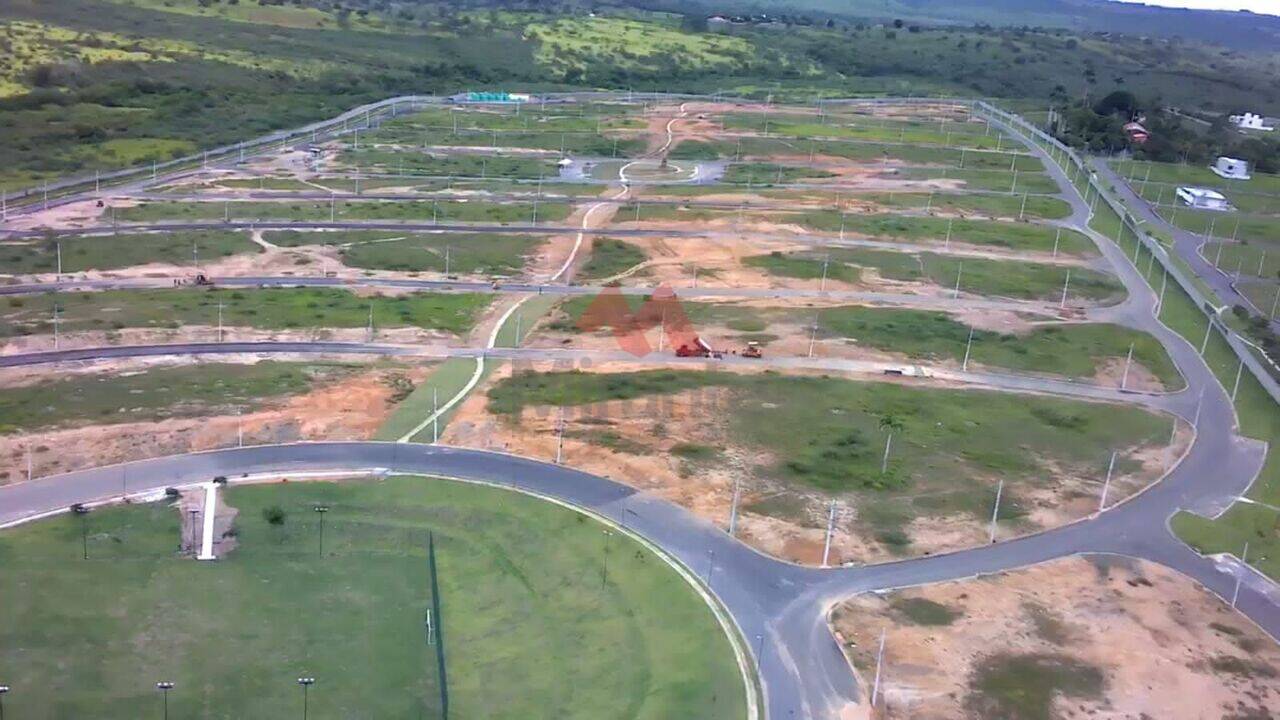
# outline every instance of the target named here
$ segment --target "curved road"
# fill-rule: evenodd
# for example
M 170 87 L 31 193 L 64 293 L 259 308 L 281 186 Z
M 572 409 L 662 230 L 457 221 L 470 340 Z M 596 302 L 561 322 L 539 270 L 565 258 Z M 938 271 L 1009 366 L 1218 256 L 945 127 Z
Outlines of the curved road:
M 1167 528 L 1168 517 L 1180 509 L 1216 516 L 1247 488 L 1261 467 L 1266 447 L 1235 435 L 1236 418 L 1227 394 L 1190 344 L 1154 319 L 1155 295 L 1115 246 L 1087 227 L 1088 208 L 1057 167 L 1035 145 L 1024 143 L 1042 158 L 1074 209 L 1068 224 L 1092 237 L 1129 290 L 1129 298 L 1114 310 L 1115 321 L 1153 333 L 1163 344 L 1188 383 L 1186 391 L 1162 397 L 1172 411 L 1198 421 L 1196 439 L 1182 460 L 1166 477 L 1142 493 L 1089 519 L 1031 536 L 956 553 L 864 567 L 831 569 L 803 568 L 767 558 L 677 506 L 610 481 L 564 467 L 506 455 L 442 447 L 387 443 L 319 443 L 241 448 L 156 459 L 76 472 L 0 487 L 0 522 L 65 508 L 72 503 L 112 497 L 222 475 L 381 468 L 401 472 L 441 475 L 508 484 L 588 508 L 632 529 L 665 549 L 704 579 L 732 615 L 753 652 L 759 636 L 763 651 L 757 659 L 769 718 L 832 717 L 858 696 L 852 675 L 826 624 L 826 613 L 834 602 L 850 594 L 992 573 L 1077 553 L 1110 553 L 1152 560 L 1184 573 L 1223 597 L 1231 595 L 1236 579 L 1174 538 Z M 1247 574 L 1236 606 L 1273 636 L 1280 636 L 1280 608 L 1266 595 L 1270 586 Z

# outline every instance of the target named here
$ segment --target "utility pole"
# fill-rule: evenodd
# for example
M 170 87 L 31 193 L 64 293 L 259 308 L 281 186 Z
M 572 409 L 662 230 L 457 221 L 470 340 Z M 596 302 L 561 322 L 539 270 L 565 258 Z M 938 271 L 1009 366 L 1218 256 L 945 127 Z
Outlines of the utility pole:
M 953 298 L 958 298 L 960 290 L 960 286 L 963 266 L 963 261 L 958 262 L 957 276 L 954 290 L 953 294 Z
M 369 304 L 367 327 L 367 341 L 371 342 L 374 336 L 373 313 L 373 304 Z
M 564 409 L 562 404 L 559 410 L 559 416 L 557 426 L 557 442 L 555 462 L 558 465 L 562 463 L 563 453 L 563 439 L 565 422 L 564 421 Z
M 735 476 L 732 496 L 730 517 L 728 529 L 728 533 L 731 537 L 735 535 L 737 518 L 737 510 L 740 498 L 740 481 Z
M 1099 512 L 1105 511 L 1107 498 L 1109 491 L 1109 486 L 1113 473 L 1117 456 L 1117 452 L 1113 451 L 1111 456 L 1100 499 L 1099 508 Z
M 989 543 L 994 545 L 996 537 L 998 514 L 1002 494 L 1003 482 L 1001 479 L 998 483 L 990 526 Z
M 809 344 L 807 357 L 812 358 L 813 356 L 814 348 L 816 340 L 816 333 L 818 325 L 818 319 L 816 315 L 811 329 L 811 335 Z
M 962 364 L 962 372 L 967 372 L 967 366 L 970 358 L 971 348 L 975 330 L 975 328 L 971 327 L 969 332 Z
M 1056 258 L 1058 254 L 1059 244 L 1061 236 L 1061 228 L 1058 228 L 1055 237 L 1054 245 L 1053 246 L 1052 257 Z
M 432 416 L 433 430 L 433 444 L 438 443 L 439 435 L 439 418 L 438 395 L 438 388 L 434 386 L 432 388 L 433 410 Z
M 1243 360 L 1241 360 L 1236 374 L 1231 393 L 1231 399 L 1233 403 L 1235 402 L 1242 377 L 1243 365 Z
M 829 511 L 821 567 L 828 567 L 829 563 L 829 554 L 833 532 L 836 508 L 836 503 L 833 499 L 829 505 Z
M 1247 562 L 1248 542 L 1246 541 L 1244 545 L 1240 560 L 1241 566 L 1240 573 L 1236 577 L 1236 581 L 1231 602 L 1231 607 L 1235 610 L 1241 586 L 1243 572 L 1247 571 Z
M 218 304 L 217 327 L 217 342 L 221 343 L 223 340 L 223 302 L 220 300 Z
M 1071 270 L 1067 269 L 1062 293 L 1060 303 L 1060 309 L 1064 308 L 1067 300 Z
M 1124 391 L 1127 387 L 1127 379 L 1129 375 L 1135 344 L 1136 343 L 1131 343 L 1126 359 L 1121 382 L 1120 389 Z
M 873 689 L 871 699 L 871 705 L 873 708 L 877 705 L 882 674 L 882 665 L 885 642 L 885 630 L 882 629 L 876 661 L 876 671 L 874 676 Z

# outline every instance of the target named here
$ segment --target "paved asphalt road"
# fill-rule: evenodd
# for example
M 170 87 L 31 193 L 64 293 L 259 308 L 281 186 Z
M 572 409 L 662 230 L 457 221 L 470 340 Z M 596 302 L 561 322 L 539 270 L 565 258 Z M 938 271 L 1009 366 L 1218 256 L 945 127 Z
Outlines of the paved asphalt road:
M 242 448 L 155 459 L 70 473 L 0 488 L 0 522 L 87 501 L 171 485 L 245 473 L 386 468 L 394 471 L 444 475 L 509 484 L 595 510 L 637 531 L 685 563 L 707 583 L 728 609 L 754 652 L 757 635 L 764 639 L 758 660 L 769 718 L 830 718 L 858 695 L 850 671 L 825 622 L 830 604 L 850 594 L 992 573 L 1077 553 L 1110 553 L 1152 560 L 1182 572 L 1223 597 L 1231 596 L 1235 579 L 1170 535 L 1167 519 L 1180 508 L 1211 516 L 1221 512 L 1252 483 L 1265 457 L 1264 445 L 1235 435 L 1235 415 L 1226 393 L 1189 343 L 1153 319 L 1155 296 L 1111 242 L 1084 227 L 1089 210 L 1056 166 L 1046 161 L 1074 211 L 1068 224 L 1088 232 L 1130 291 L 1130 298 L 1112 310 L 1115 321 L 1150 332 L 1162 342 L 1187 381 L 1188 389 L 1162 398 L 1181 417 L 1199 419 L 1195 441 L 1177 467 L 1148 490 L 1087 520 L 1028 537 L 955 553 L 865 567 L 830 569 L 801 568 L 765 557 L 679 507 L 602 478 L 534 460 L 472 450 L 405 444 L 369 443 L 318 443 Z M 1271 585 L 1247 574 L 1237 607 L 1274 636 L 1280 637 L 1280 607 L 1266 595 Z
M 1189 265 L 1193 272 L 1209 286 L 1217 297 L 1228 305 L 1241 305 L 1245 307 L 1254 307 L 1252 303 L 1238 292 L 1230 276 L 1220 271 L 1201 255 L 1199 248 L 1208 240 L 1204 237 L 1170 224 L 1154 210 L 1148 202 L 1133 191 L 1127 180 L 1121 177 L 1103 160 L 1094 160 L 1092 164 L 1105 183 L 1111 185 L 1137 218 L 1149 226 L 1169 234 L 1173 239 L 1174 251 Z M 1272 321 L 1272 329 L 1280 332 L 1280 322 Z

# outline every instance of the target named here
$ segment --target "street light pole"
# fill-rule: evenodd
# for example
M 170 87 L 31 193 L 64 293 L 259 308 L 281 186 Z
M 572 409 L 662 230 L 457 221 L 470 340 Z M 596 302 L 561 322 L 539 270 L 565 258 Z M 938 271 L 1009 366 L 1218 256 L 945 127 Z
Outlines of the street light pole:
M 10 691 L 10 687 L 6 685 L 0 685 L 0 720 L 3 720 L 4 715 L 3 710 L 3 695 Z
M 174 683 L 167 681 L 156 682 L 156 688 L 162 692 L 163 701 L 163 716 L 165 720 L 168 718 L 167 705 L 167 698 L 169 690 L 174 689 Z
M 304 697 L 304 707 L 303 720 L 306 720 L 308 712 L 308 693 L 309 687 L 315 683 L 315 679 L 312 677 L 301 677 L 297 679 L 297 683 L 302 686 Z
M 323 548 L 324 524 L 325 514 L 329 511 L 329 507 L 324 505 L 316 505 L 313 510 L 319 514 L 319 531 L 318 552 L 318 556 L 323 558 Z

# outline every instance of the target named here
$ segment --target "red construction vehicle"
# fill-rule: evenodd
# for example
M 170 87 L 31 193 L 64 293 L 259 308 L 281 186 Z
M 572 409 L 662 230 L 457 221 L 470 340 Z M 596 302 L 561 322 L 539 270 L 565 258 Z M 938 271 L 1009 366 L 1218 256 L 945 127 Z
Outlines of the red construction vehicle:
M 762 351 L 758 342 L 754 341 L 750 341 L 742 352 L 741 357 L 748 358 L 759 359 L 763 357 Z
M 722 353 L 715 351 L 712 347 L 699 337 L 694 336 L 692 342 L 682 344 L 677 347 L 676 352 L 676 357 L 721 357 Z

